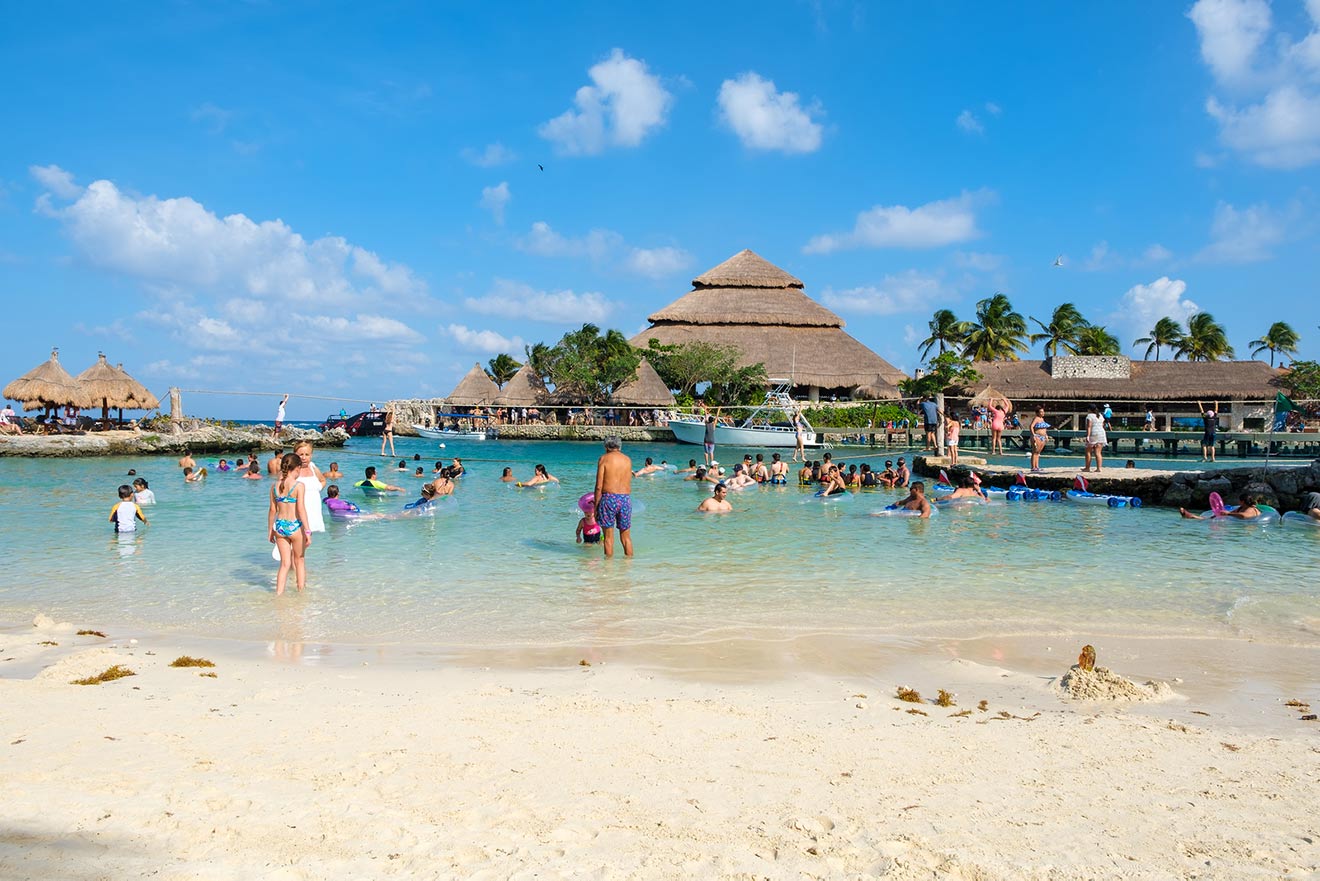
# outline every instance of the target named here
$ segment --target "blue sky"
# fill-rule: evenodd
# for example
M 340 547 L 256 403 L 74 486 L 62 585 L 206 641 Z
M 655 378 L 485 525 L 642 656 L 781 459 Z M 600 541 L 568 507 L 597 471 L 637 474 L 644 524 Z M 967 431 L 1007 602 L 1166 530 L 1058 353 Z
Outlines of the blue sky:
M 1226 325 L 1241 358 L 1272 321 L 1287 320 L 1302 334 L 1301 357 L 1320 358 L 1320 234 L 1316 222 L 1320 135 L 1320 1 L 1205 0 L 1195 3 L 1018 4 L 1010 16 L 995 5 L 822 3 L 666 4 L 662 10 L 618 4 L 263 3 L 33 4 L 9 6 L 1 35 L 0 280 L 10 320 L 0 370 L 5 382 L 44 360 L 53 344 L 74 374 L 105 351 L 151 387 L 293 393 L 290 418 L 314 419 L 339 405 L 296 397 L 313 394 L 359 399 L 443 395 L 472 364 L 591 321 L 633 334 L 705 270 L 747 246 L 804 280 L 808 293 L 843 316 L 852 334 L 909 372 L 932 311 L 943 307 L 970 318 L 977 300 L 1003 290 L 1022 313 L 1041 318 L 1067 300 L 1129 344 L 1160 317 L 1208 310 Z M 273 400 L 190 395 L 190 413 L 269 418 Z

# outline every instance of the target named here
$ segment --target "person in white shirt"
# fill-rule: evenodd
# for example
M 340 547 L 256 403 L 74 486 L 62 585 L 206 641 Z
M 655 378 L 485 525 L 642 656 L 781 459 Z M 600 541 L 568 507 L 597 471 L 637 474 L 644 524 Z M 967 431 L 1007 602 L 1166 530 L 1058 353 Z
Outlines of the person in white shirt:
M 1103 449 L 1107 442 L 1105 427 L 1105 421 L 1095 405 L 1089 405 L 1088 412 L 1085 422 L 1086 427 L 1085 450 L 1085 466 L 1082 470 L 1087 472 L 1092 470 L 1091 464 L 1093 457 L 1095 462 L 1095 471 L 1100 471 L 1102 467 L 1102 457 Z
M 153 491 L 149 489 L 148 482 L 142 478 L 136 478 L 132 484 L 134 492 L 133 499 L 138 505 L 154 505 L 156 501 Z
M 0 433 L 5 433 L 22 434 L 22 429 L 17 420 L 17 416 L 10 403 L 6 402 L 4 409 L 0 411 Z

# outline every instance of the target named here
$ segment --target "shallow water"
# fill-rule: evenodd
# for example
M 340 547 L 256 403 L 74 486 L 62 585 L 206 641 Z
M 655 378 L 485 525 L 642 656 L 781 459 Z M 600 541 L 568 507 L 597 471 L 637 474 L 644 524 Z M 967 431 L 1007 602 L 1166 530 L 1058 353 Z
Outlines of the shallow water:
M 215 473 L 202 485 L 184 485 L 172 457 L 63 460 L 0 460 L 0 540 L 6 577 L 0 585 L 0 624 L 22 625 L 41 612 L 82 626 L 269 640 L 370 644 L 421 644 L 453 649 L 541 649 L 563 646 L 651 648 L 658 657 L 678 647 L 720 643 L 841 645 L 883 636 L 939 638 L 1046 632 L 1151 636 L 1225 636 L 1320 646 L 1320 529 L 1183 522 L 1173 510 L 1131 510 L 1020 502 L 943 511 L 931 521 L 868 516 L 898 497 L 889 491 L 858 493 L 848 501 L 825 506 L 794 485 L 731 493 L 736 514 L 696 515 L 701 489 L 674 476 L 636 480 L 635 560 L 602 561 L 599 549 L 574 545 L 577 497 L 591 488 L 599 445 L 593 443 L 455 442 L 442 452 L 435 441 L 399 439 L 394 460 L 381 460 L 369 439 L 315 457 L 323 468 L 334 458 L 345 472 L 344 495 L 371 511 L 398 511 L 421 481 L 387 468 L 402 458 L 431 472 L 437 455 L 461 455 L 471 470 L 435 516 L 347 525 L 331 521 L 309 550 L 309 591 L 277 599 L 265 523 L 270 483 Z M 159 504 L 145 510 L 152 524 L 131 537 L 115 537 L 106 518 L 128 468 L 149 479 Z M 381 465 L 383 479 L 410 489 L 404 497 L 368 501 L 351 486 L 367 464 Z M 564 481 L 562 488 L 520 490 L 497 480 L 504 464 L 526 479 L 538 461 Z M 645 455 L 687 463 L 695 447 L 656 443 L 625 447 L 638 466 Z M 878 464 L 895 456 L 842 447 L 836 454 Z

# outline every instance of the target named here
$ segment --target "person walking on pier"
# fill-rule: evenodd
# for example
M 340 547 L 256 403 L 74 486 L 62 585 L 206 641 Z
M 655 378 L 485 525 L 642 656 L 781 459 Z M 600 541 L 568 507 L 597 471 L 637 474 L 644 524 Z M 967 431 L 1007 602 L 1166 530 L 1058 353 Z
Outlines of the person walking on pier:
M 1208 408 L 1198 401 L 1198 408 L 1200 409 L 1203 422 L 1202 453 L 1202 461 L 1215 462 L 1216 434 L 1218 426 L 1218 402 L 1214 402 L 1213 408 Z

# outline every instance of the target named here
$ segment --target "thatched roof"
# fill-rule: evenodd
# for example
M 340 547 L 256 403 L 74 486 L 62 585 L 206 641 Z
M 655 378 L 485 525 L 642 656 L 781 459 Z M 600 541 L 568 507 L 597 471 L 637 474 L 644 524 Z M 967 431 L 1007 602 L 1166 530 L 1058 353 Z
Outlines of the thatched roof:
M 864 345 L 843 331 L 844 320 L 803 293 L 803 282 L 747 249 L 694 279 L 692 291 L 648 317 L 653 325 L 631 339 L 632 344 L 645 349 L 652 337 L 667 345 L 699 341 L 736 346 L 743 351 L 742 366 L 763 362 L 770 378 L 788 378 L 796 385 L 835 389 L 866 389 L 868 397 L 898 398 L 896 383 L 906 376 Z
M 666 385 L 649 361 L 643 358 L 633 379 L 615 389 L 612 399 L 613 404 L 625 406 L 674 407 L 675 400 L 671 391 Z
M 492 404 L 500 394 L 500 390 L 478 363 L 463 377 L 455 388 L 445 399 L 450 406 L 475 406 Z
M 895 399 L 900 396 L 895 384 L 905 375 L 838 327 L 796 327 L 777 325 L 654 325 L 629 341 L 635 346 L 646 348 L 653 337 L 663 344 L 683 344 L 698 340 L 725 345 L 735 345 L 744 353 L 740 364 L 764 363 L 769 378 L 788 378 L 796 385 L 815 386 L 826 389 L 867 387 L 877 399 Z
M 549 402 L 549 393 L 541 377 L 533 371 L 529 364 L 524 364 L 505 385 L 493 402 L 497 407 L 522 407 L 539 406 Z
M 1074 400 L 1100 403 L 1113 400 L 1138 402 L 1153 401 L 1222 401 L 1234 398 L 1257 400 L 1273 399 L 1278 390 L 1276 380 L 1283 373 L 1260 361 L 1222 361 L 1200 362 L 1170 361 L 1132 361 L 1129 378 L 1114 379 L 1053 377 L 1046 360 L 977 362 L 973 366 L 982 377 L 977 383 L 961 388 L 959 392 L 971 396 L 991 385 L 1011 400 Z
M 71 404 L 81 409 L 100 405 L 99 399 L 92 398 L 58 362 L 58 349 L 52 349 L 50 359 L 8 384 L 0 393 L 6 398 L 21 401 L 25 409 L 33 410 L 49 406 Z
M 805 287 L 800 280 L 761 257 L 749 249 L 745 249 L 694 279 L 694 288 L 720 287 L 745 288 L 749 287 L 764 288 Z
M 148 389 L 125 371 L 121 362 L 115 365 L 115 369 L 125 377 L 130 384 L 130 396 L 136 402 L 131 406 L 125 407 L 125 409 L 136 409 L 151 410 L 159 407 L 159 399 Z
M 110 365 L 104 353 L 98 353 L 98 361 L 77 376 L 76 381 L 95 402 L 90 406 L 106 408 L 141 409 L 153 409 L 158 403 L 155 397 L 120 368 Z

